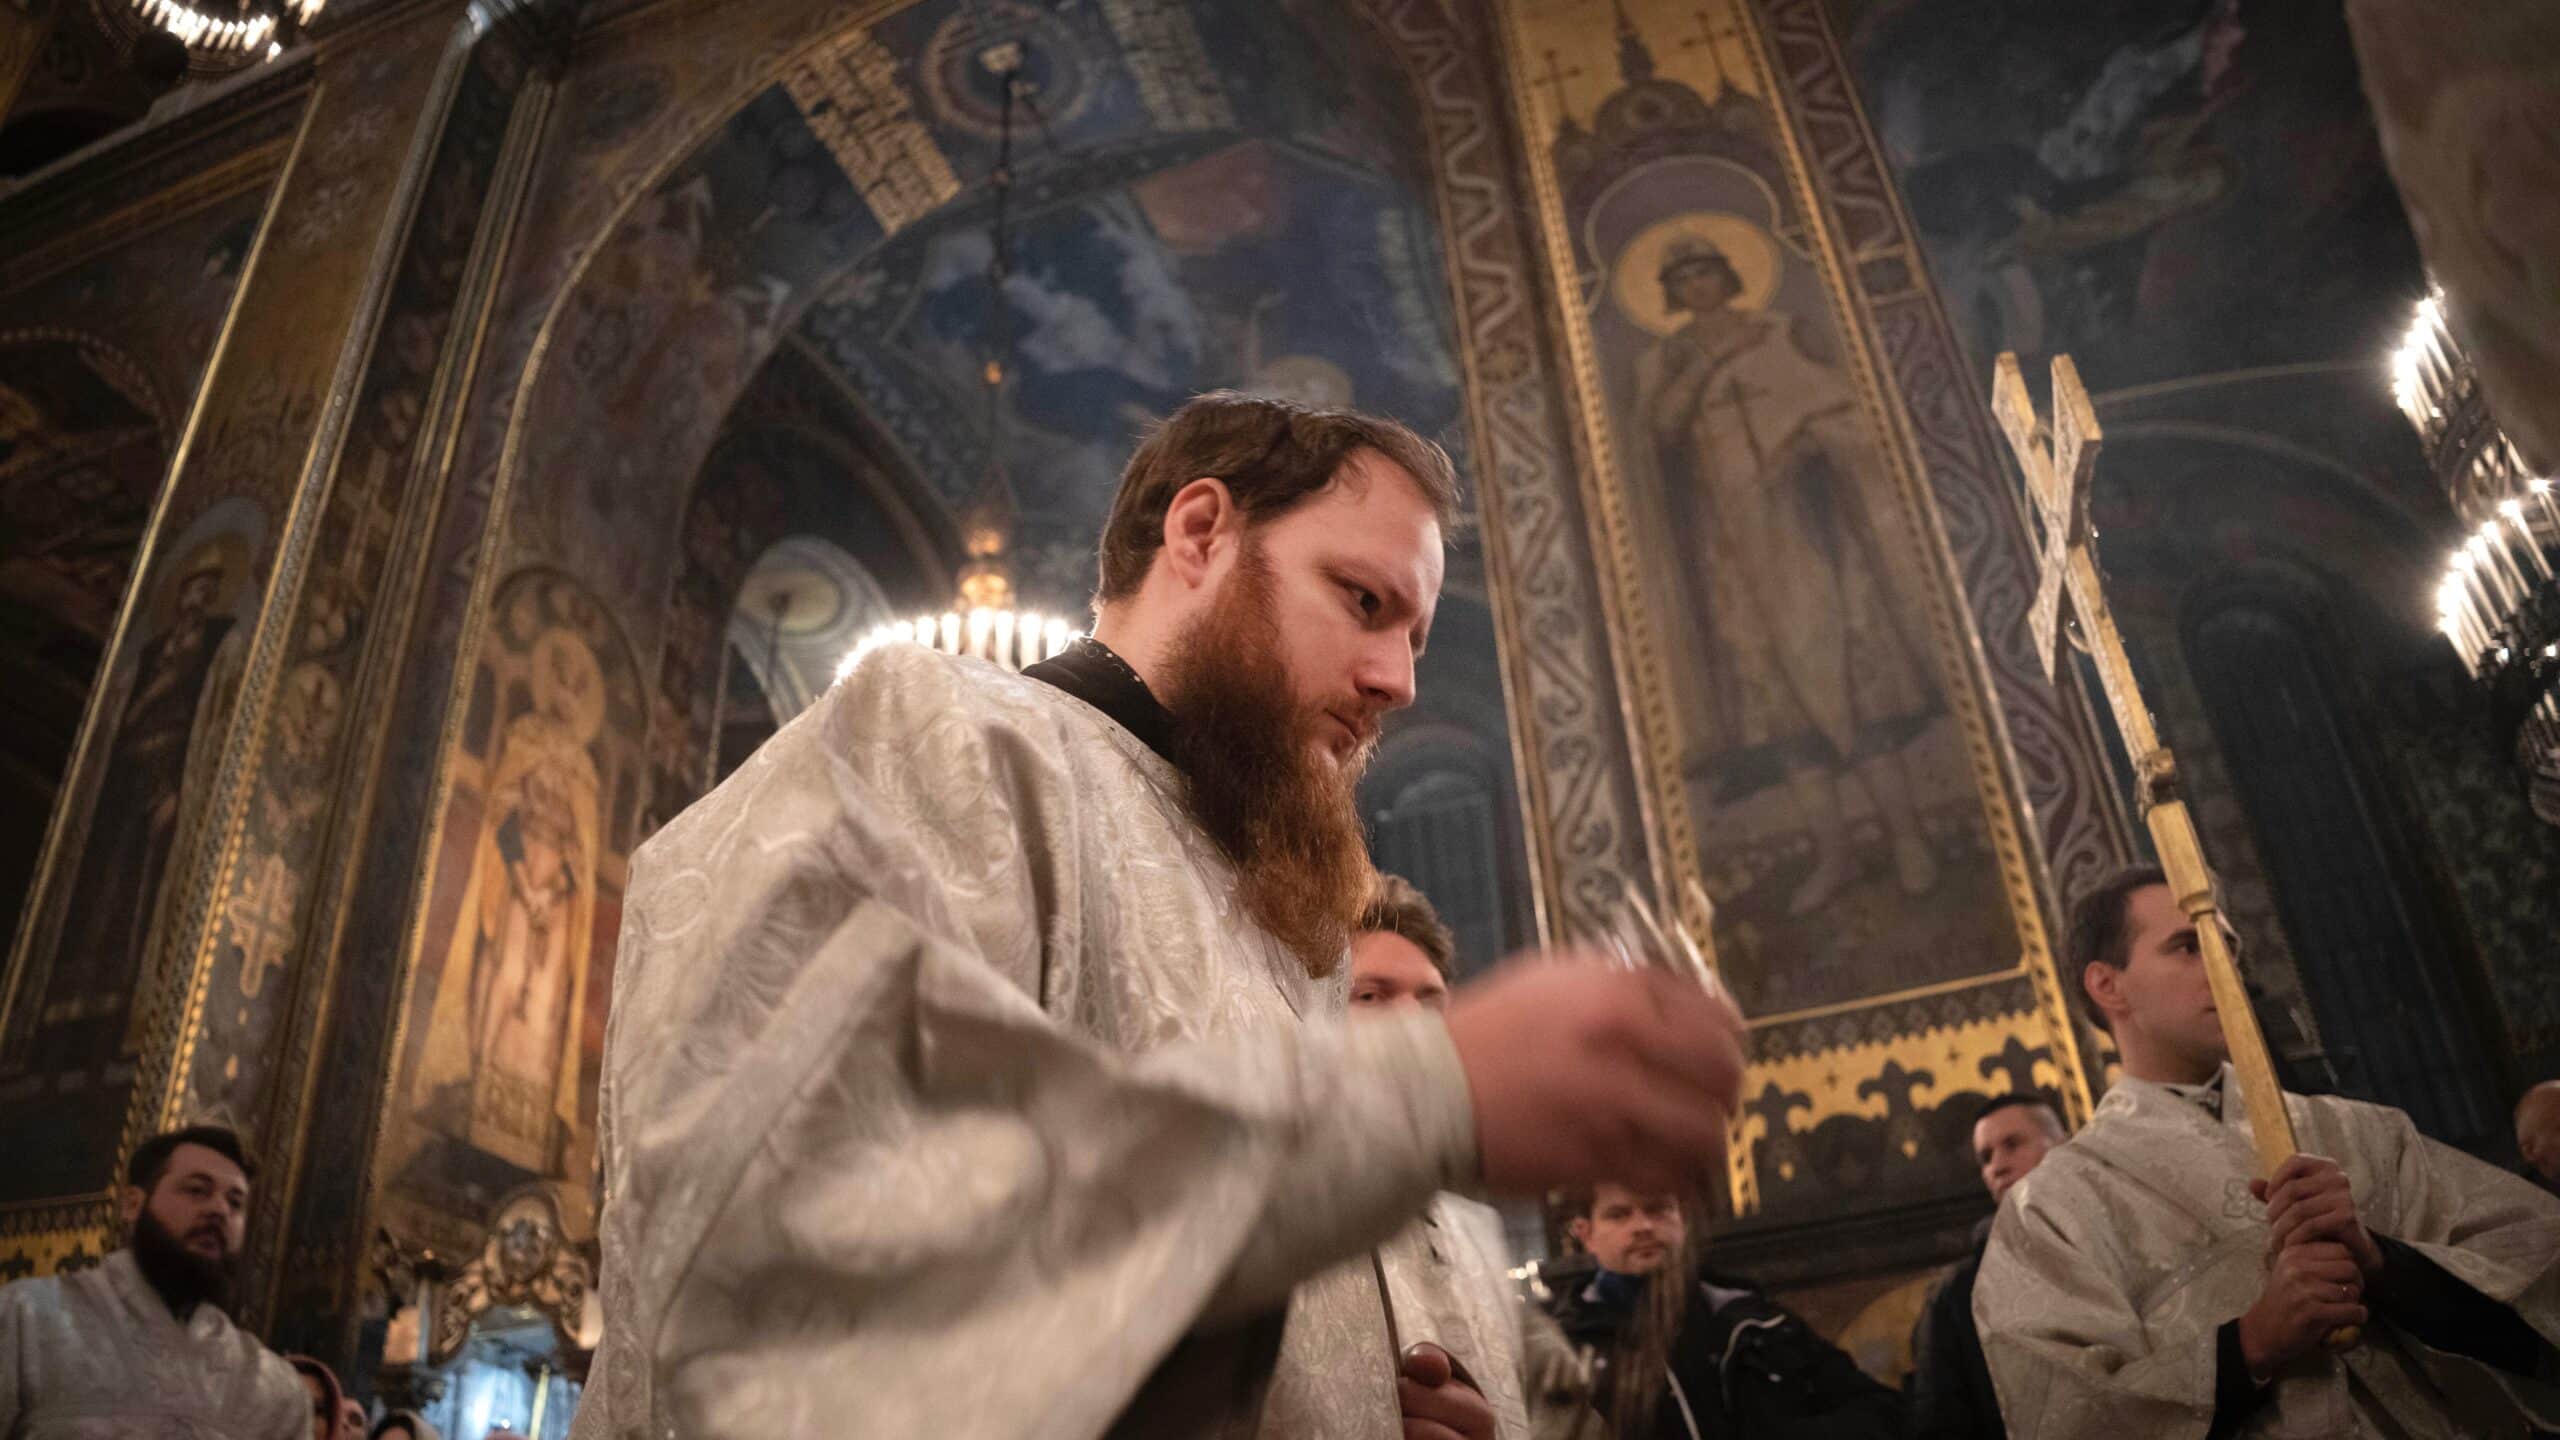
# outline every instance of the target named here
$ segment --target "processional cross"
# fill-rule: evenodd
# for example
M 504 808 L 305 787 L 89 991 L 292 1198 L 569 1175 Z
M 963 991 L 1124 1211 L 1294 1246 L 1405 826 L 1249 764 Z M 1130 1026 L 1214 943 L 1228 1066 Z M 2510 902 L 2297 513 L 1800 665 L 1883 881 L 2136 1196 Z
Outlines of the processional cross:
M 2196 827 L 2183 799 L 2174 757 L 2159 739 L 2104 594 L 2088 521 L 2089 501 L 2102 434 L 2092 403 L 2068 354 L 2057 354 L 2052 363 L 2052 419 L 2049 425 L 2037 416 L 2014 352 L 2003 352 L 1996 362 L 1991 406 L 2025 473 L 2042 531 L 2038 587 L 2030 618 L 2039 658 L 2051 681 L 2060 663 L 2066 602 L 2077 619 L 2124 746 L 2134 762 L 2140 808 L 2174 897 L 2195 927 L 2233 1072 L 2249 1116 L 2259 1171 L 2268 1178 L 2299 1149 L 2268 1050 L 2230 948 Z M 2326 1339 L 2331 1350 L 2351 1349 L 2361 1338 L 2356 1326 L 2334 1329 Z
M 1996 362 L 1991 407 L 2025 473 L 2042 529 L 2039 582 L 2030 618 L 2039 659 L 2051 680 L 2061 660 L 2066 604 L 2077 621 L 2126 751 L 2133 758 L 2141 813 L 2177 902 L 2194 923 L 2235 1078 L 2250 1118 L 2259 1170 L 2269 1178 L 2298 1148 L 2269 1053 L 2231 951 L 2196 827 L 2182 796 L 2174 757 L 2158 736 L 2104 595 L 2088 520 L 2089 500 L 2102 435 L 2091 401 L 2068 354 L 2052 360 L 2052 422 L 2038 417 L 2014 352 L 2003 352 Z

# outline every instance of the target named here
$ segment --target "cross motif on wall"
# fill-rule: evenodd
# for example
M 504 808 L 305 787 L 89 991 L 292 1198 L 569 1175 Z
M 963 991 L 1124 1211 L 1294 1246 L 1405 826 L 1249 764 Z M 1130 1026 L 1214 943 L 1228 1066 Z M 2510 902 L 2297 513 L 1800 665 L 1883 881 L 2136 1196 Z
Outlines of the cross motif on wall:
M 1568 68 L 1562 66 L 1557 51 L 1551 48 L 1544 52 L 1544 71 L 1533 77 L 1533 83 L 1549 86 L 1553 93 L 1553 103 L 1559 125 L 1572 119 L 1565 93 L 1565 81 L 1583 76 L 1578 67 Z
M 244 997 L 254 998 L 259 994 L 267 977 L 283 963 L 293 943 L 300 881 L 280 855 L 270 854 L 246 876 L 227 907 L 232 934 L 241 951 L 239 986 Z
M 1734 68 L 1725 64 L 1720 44 L 1726 41 L 1743 41 L 1746 36 L 1729 11 L 1720 12 L 1701 8 L 1690 12 L 1698 27 L 1698 34 L 1679 40 L 1679 46 L 1685 50 L 1705 49 L 1709 63 L 1716 68 L 1720 81 L 1729 86 L 1731 82 L 1724 77 Z

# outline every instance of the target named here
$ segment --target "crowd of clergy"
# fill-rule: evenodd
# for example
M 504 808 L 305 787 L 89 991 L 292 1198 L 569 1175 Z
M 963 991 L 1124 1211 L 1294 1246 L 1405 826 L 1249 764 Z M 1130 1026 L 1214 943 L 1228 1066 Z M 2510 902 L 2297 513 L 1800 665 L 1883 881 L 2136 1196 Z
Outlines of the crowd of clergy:
M 1571 949 L 1524 956 L 1454 986 L 1451 934 L 1412 885 L 1372 872 L 1351 790 L 1429 639 L 1458 485 L 1437 447 L 1382 418 L 1220 393 L 1194 400 L 1137 448 L 1104 529 L 1094 634 L 1020 675 L 916 646 L 884 646 L 634 857 L 604 1051 L 600 1233 L 605 1335 L 573 1424 L 576 1440 L 700 1437 L 1307 1437 L 1311 1440 L 1705 1440 L 1710 1437 L 2530 1436 L 2560 1427 L 2560 1081 L 2523 1096 L 2515 1171 L 2430 1140 L 2386 1105 L 2286 1094 L 2302 1154 L 2261 1175 L 2192 922 L 2156 868 L 2128 868 L 2075 900 L 2060 965 L 2122 1067 L 2076 1134 L 2049 1095 L 2001 1095 L 1980 1109 L 1971 1146 L 1994 1209 L 1920 1316 L 1909 1379 L 1893 1389 L 1716 1257 L 1701 1202 L 1744 1078 L 1745 1020 L 1712 984 Z M 433 1436 L 412 1413 L 373 1414 L 316 1360 L 275 1356 L 225 1314 L 257 1171 L 232 1131 L 197 1125 L 140 1144 L 121 1187 L 126 1242 L 93 1267 L 0 1286 L 0 1440 Z M 1518 1266 L 1493 1202 L 1543 1202 L 1569 1253 Z

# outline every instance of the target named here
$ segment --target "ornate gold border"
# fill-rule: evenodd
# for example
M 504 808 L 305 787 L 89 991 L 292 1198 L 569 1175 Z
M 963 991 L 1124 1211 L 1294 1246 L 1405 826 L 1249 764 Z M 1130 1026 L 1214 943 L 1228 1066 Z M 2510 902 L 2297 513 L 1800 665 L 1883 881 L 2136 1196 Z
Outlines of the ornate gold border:
M 2017 1017 L 2035 1022 L 2055 1049 L 2065 1105 L 2083 1116 L 2089 1104 L 2088 1080 L 2076 1036 L 2059 1004 L 2038 872 L 2023 839 L 2024 791 L 1996 735 L 1989 681 L 1968 624 L 1959 622 L 1952 556 L 1916 466 L 1917 443 L 1901 395 L 1887 394 L 1875 350 L 1878 340 L 1847 284 L 1831 217 L 1812 185 L 1796 129 L 1770 68 L 1762 23 L 1750 5 L 1735 0 L 1726 7 L 1739 24 L 1756 80 L 1782 138 L 1790 189 L 1802 209 L 1826 295 L 1846 345 L 1863 413 L 1887 460 L 1895 500 L 1911 532 L 1923 538 L 1933 655 L 1959 723 L 2020 947 L 2019 964 L 1999 971 L 1839 1004 L 1753 1018 L 1756 1028 L 2029 978 L 2043 1003 Z M 1655 881 L 1663 894 L 1680 894 L 1680 878 L 1701 873 L 1698 838 L 1679 770 L 1669 664 L 1646 608 L 1633 530 L 1616 477 L 1616 439 L 1588 318 L 1552 154 L 1537 140 L 1558 123 L 1526 67 L 1535 0 L 1501 0 L 1504 47 L 1515 119 L 1520 127 L 1575 389 L 1579 437 L 1591 460 L 1586 497 L 1602 521 L 1594 540 L 1614 603 L 1610 617 L 1634 676 L 1632 714 L 1650 824 L 1659 824 Z M 1824 1113 L 1854 1112 L 1858 1103 L 1832 1096 Z M 1735 1177 L 1738 1194 L 1749 1187 L 1738 1158 Z M 1707 917 L 1687 912 L 1693 926 Z
M 441 516 L 494 321 L 497 304 L 521 228 L 531 179 L 535 173 L 557 86 L 539 74 L 526 81 L 488 193 L 493 197 L 473 246 L 473 278 L 455 313 L 472 315 L 469 345 L 449 352 L 439 365 L 456 365 L 450 414 L 436 443 L 430 487 L 437 500 L 433 513 Z M 427 847 L 411 883 L 404 940 L 390 994 L 392 1011 L 380 1057 L 382 1092 L 368 1135 L 367 1166 L 359 1184 L 366 1231 L 379 1221 L 378 1179 L 382 1145 L 393 1113 L 397 1071 L 411 1022 L 409 994 L 423 942 L 424 917 L 446 796 L 440 780 L 448 773 L 450 748 L 460 732 L 460 717 L 451 711 L 437 753 L 439 783 L 428 811 Z M 434 543 L 434 523 L 420 526 L 419 587 L 414 585 L 399 627 L 404 638 L 413 632 Z M 379 768 L 391 716 L 375 732 L 376 773 L 367 798 L 379 797 Z M 341 894 L 332 945 L 338 944 L 347 912 L 346 895 Z M 348 895 L 360 878 L 355 866 L 347 874 Z M 297 1147 L 307 1143 L 308 1124 L 298 1125 Z M 360 840 L 367 830 L 361 826 L 348 832 Z

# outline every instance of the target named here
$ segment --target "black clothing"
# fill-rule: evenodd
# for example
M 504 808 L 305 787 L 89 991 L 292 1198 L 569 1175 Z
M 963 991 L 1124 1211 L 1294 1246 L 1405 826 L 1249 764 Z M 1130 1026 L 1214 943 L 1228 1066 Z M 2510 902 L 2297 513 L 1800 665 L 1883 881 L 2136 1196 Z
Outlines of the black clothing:
M 1094 708 L 1124 728 L 1160 756 L 1179 765 L 1172 751 L 1175 722 L 1172 713 L 1157 699 L 1127 662 L 1100 642 L 1088 637 L 1079 639 L 1054 656 L 1024 669 L 1024 675 L 1051 685 Z
M 2006 1433 L 1995 1390 L 1972 1314 L 1973 1289 L 1992 1223 L 1988 1218 L 1975 1230 L 1973 1250 L 1957 1262 L 1932 1291 L 1912 1334 L 1914 1368 L 1906 1389 L 1913 1436 L 1924 1440 L 2004 1440 Z
M 1789 1312 L 1743 1284 L 1699 1275 L 1669 1356 L 1669 1379 L 1657 1397 L 1649 1436 L 1619 1435 L 1621 1440 L 1847 1440 L 1899 1435 L 1902 1417 L 1901 1396 L 1863 1373 L 1850 1358 Z M 1550 1271 L 1551 1312 L 1568 1339 L 1595 1352 L 1594 1408 L 1610 1421 L 1612 1386 L 1607 1371 L 1640 1305 L 1642 1282 L 1630 1283 L 1587 1266 Z

